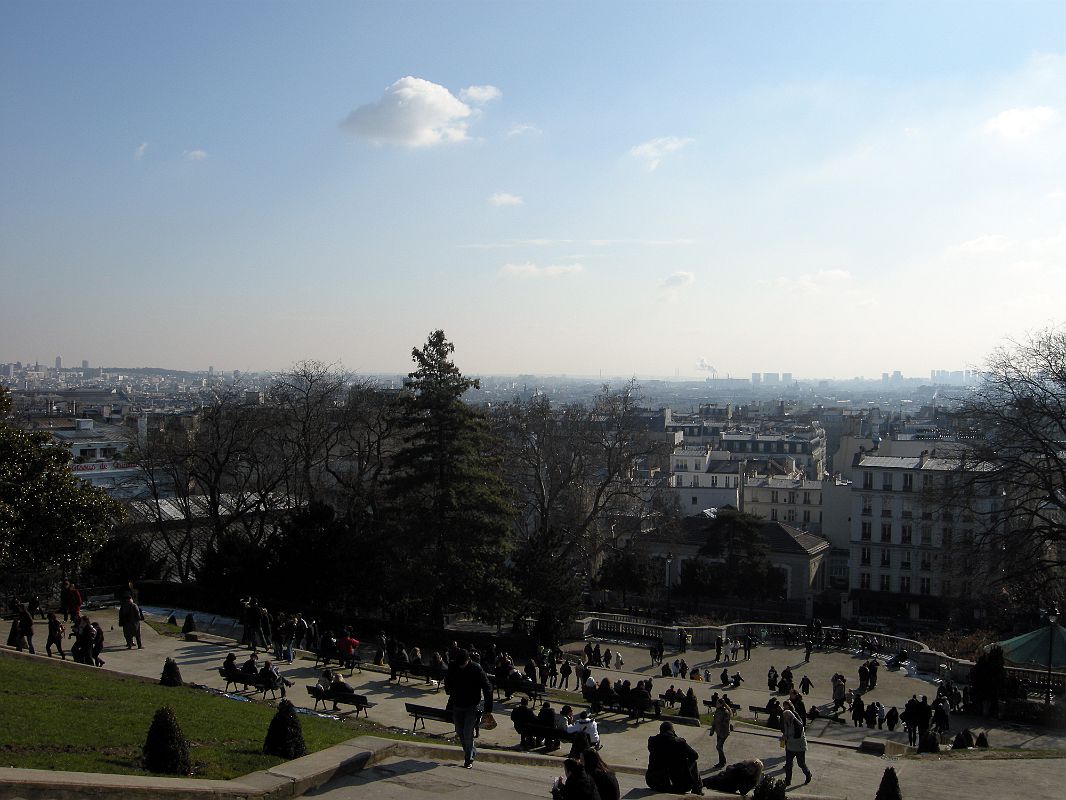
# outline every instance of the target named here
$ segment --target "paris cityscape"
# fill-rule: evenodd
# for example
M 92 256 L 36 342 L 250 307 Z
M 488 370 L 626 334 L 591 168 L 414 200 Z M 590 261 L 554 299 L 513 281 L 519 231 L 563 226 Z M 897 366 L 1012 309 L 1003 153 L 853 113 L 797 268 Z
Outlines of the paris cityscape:
M 1066 317 L 1066 10 L 1059 3 L 640 2 L 373 2 L 141 4 L 112 0 L 98 4 L 9 2 L 0 11 L 0 277 L 0 576 L 5 644 L 0 650 L 0 799 L 160 796 L 391 798 L 407 795 L 612 800 L 684 794 L 770 798 L 1057 798 L 1066 766 Z

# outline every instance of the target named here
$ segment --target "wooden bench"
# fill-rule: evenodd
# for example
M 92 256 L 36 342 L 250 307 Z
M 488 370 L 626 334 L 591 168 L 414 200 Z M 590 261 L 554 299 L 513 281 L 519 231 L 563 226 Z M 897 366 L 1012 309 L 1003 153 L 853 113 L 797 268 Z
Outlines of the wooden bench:
M 218 672 L 221 677 L 226 680 L 225 690 L 228 691 L 231 684 L 236 692 L 238 684 L 242 686 L 246 690 L 252 687 L 255 691 L 263 694 L 264 698 L 267 691 L 271 692 L 272 698 L 276 698 L 276 692 L 283 687 L 270 682 L 260 681 L 257 675 L 246 675 L 240 672 L 233 672 L 227 673 L 222 667 L 218 667 Z
M 315 699 L 314 709 L 317 710 L 318 704 L 322 702 L 324 710 L 326 704 L 330 702 L 337 704 L 352 705 L 356 707 L 356 714 L 363 712 L 364 716 L 368 717 L 367 709 L 377 704 L 369 702 L 366 696 L 342 692 L 329 692 L 316 685 L 308 685 L 307 690 L 309 695 Z
M 591 743 L 587 734 L 582 731 L 568 732 L 564 729 L 560 729 L 534 723 L 522 725 L 516 732 L 521 736 L 529 736 L 546 741 L 555 741 L 572 743 L 571 750 L 567 757 L 578 758 L 581 754 Z M 554 748 L 547 752 L 552 752 L 558 748 Z
M 546 690 L 543 684 L 530 683 L 526 681 L 509 681 L 498 682 L 493 674 L 486 673 L 492 686 L 496 692 L 496 696 L 499 701 L 501 695 L 524 694 L 530 699 L 531 707 L 535 708 L 537 703 L 542 700 Z
M 764 706 L 750 705 L 749 704 L 748 709 L 753 715 L 754 721 L 758 722 L 760 713 L 768 714 L 767 710 Z
M 449 709 L 427 706 L 411 703 L 405 703 L 405 708 L 408 714 L 415 718 L 412 727 L 413 732 L 416 728 L 421 720 L 423 730 L 425 727 L 425 720 L 428 719 L 453 724 L 454 721 L 453 712 Z
M 703 705 L 710 709 L 712 713 L 716 706 L 709 700 L 706 699 L 702 701 Z M 736 703 L 730 702 L 730 706 L 735 715 L 741 709 L 740 705 Z M 765 711 L 764 707 L 761 711 Z
M 334 660 L 338 662 L 338 669 L 349 668 L 349 676 L 353 675 L 355 670 L 362 672 L 361 664 L 353 652 L 350 663 L 346 664 L 344 663 L 347 658 L 341 654 L 338 650 L 334 649 L 327 653 L 323 653 L 316 651 L 315 658 L 314 668 L 318 668 L 320 664 L 324 668 L 328 668 L 330 660 Z
M 445 670 L 441 667 L 437 667 L 433 665 L 427 665 L 419 663 L 410 663 L 407 670 L 404 674 L 405 678 L 409 675 L 417 677 L 424 677 L 427 683 L 435 683 L 435 691 L 439 691 L 445 677 Z

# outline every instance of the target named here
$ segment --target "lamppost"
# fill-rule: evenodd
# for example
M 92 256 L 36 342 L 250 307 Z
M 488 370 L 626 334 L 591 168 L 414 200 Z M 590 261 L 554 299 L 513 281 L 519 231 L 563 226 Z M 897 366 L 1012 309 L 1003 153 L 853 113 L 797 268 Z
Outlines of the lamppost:
M 672 553 L 668 553 L 666 556 L 666 579 L 667 601 L 667 612 L 668 618 L 671 617 L 671 599 L 670 595 L 671 589 L 671 565 L 674 557 Z
M 1058 608 L 1053 606 L 1049 610 L 1048 614 L 1049 628 L 1049 643 L 1047 680 L 1046 705 L 1050 705 L 1052 697 L 1052 672 L 1055 626 L 1059 615 Z

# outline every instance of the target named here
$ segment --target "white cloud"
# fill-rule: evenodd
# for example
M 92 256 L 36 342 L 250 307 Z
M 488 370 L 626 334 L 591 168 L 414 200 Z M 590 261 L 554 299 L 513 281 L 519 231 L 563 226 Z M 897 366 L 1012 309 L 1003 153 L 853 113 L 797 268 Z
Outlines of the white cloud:
M 511 126 L 507 132 L 506 136 L 510 138 L 511 137 L 527 134 L 533 134 L 538 135 L 542 132 L 537 126 L 530 123 L 516 123 Z
M 376 144 L 395 144 L 413 147 L 425 147 L 443 143 L 467 140 L 467 120 L 473 113 L 472 109 L 444 87 L 420 78 L 407 76 L 390 85 L 377 102 L 361 106 L 352 111 L 342 123 L 343 128 Z
M 522 197 L 511 193 L 499 192 L 490 196 L 488 201 L 491 205 L 499 207 L 504 206 L 519 206 L 525 204 Z
M 141 160 L 144 156 L 148 147 L 148 142 L 143 142 L 135 149 L 133 157 L 136 160 Z
M 465 102 L 480 105 L 498 99 L 502 96 L 502 92 L 497 87 L 490 85 L 474 85 L 461 90 L 458 96 Z
M 850 284 L 852 276 L 847 270 L 835 269 L 829 269 L 792 276 L 782 276 L 773 280 L 772 285 L 786 292 L 795 293 L 811 294 Z
M 531 262 L 523 263 L 508 263 L 501 268 L 500 273 L 507 276 L 525 279 L 554 278 L 566 276 L 582 272 L 584 268 L 581 264 L 556 265 L 540 266 Z
M 672 274 L 661 282 L 660 287 L 666 289 L 674 289 L 692 285 L 695 281 L 695 276 L 692 272 L 684 271 L 679 271 Z
M 186 150 L 183 154 L 183 158 L 189 161 L 200 161 L 205 159 L 208 157 L 208 153 L 202 149 L 195 149 L 191 150 Z
M 1026 108 L 1014 108 L 1003 111 L 986 121 L 984 127 L 987 132 L 992 133 L 1007 139 L 1023 139 L 1038 134 L 1057 118 L 1057 113 L 1054 108 L 1047 106 L 1035 106 Z
M 654 171 L 661 163 L 663 158 L 672 153 L 679 151 L 694 141 L 694 139 L 686 137 L 667 136 L 653 139 L 630 148 L 629 154 L 634 157 L 643 160 L 648 171 Z
M 995 234 L 990 234 L 977 237 L 947 249 L 949 255 L 973 256 L 1002 252 L 1009 246 L 1010 242 L 1006 236 Z
M 590 239 L 586 240 L 568 239 L 530 238 L 532 239 L 516 239 L 493 242 L 463 244 L 459 247 L 470 249 L 500 249 L 516 247 L 540 246 L 575 245 L 585 245 L 593 247 L 628 246 L 647 246 L 651 247 L 685 245 L 697 244 L 697 240 L 684 238 L 672 239 Z
M 1059 201 L 1066 200 L 1066 191 L 1062 190 L 1055 190 L 1047 193 L 1047 199 L 1053 201 Z

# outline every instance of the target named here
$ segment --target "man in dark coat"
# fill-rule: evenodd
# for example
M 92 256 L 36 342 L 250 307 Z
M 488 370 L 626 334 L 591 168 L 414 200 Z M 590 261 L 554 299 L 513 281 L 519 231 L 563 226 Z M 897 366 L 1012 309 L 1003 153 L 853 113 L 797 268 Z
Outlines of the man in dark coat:
M 649 788 L 659 792 L 685 793 L 691 791 L 695 794 L 704 794 L 697 764 L 698 754 L 683 738 L 677 736 L 671 722 L 663 722 L 660 726 L 660 733 L 648 738 L 649 761 L 645 780 Z
M 119 623 L 123 631 L 127 645 L 127 649 L 131 649 L 135 640 L 138 648 L 143 650 L 140 628 L 141 612 L 131 595 L 126 595 L 123 600 L 119 613 Z
M 535 737 L 528 732 L 528 726 L 537 723 L 537 718 L 533 711 L 529 708 L 529 702 L 528 698 L 522 697 L 519 704 L 512 712 L 511 719 L 516 731 L 520 736 L 520 747 L 523 749 L 528 749 L 535 746 Z
M 445 680 L 445 691 L 449 695 L 455 728 L 464 752 L 464 768 L 471 768 L 476 754 L 474 731 L 478 724 L 479 720 L 491 714 L 493 702 L 492 685 L 479 664 L 471 659 L 468 650 L 459 650 L 454 659 L 450 662 Z
M 562 731 L 565 731 L 566 725 L 566 721 L 554 710 L 549 702 L 545 701 L 536 719 L 537 725 Z M 546 749 L 550 751 L 559 749 L 560 745 L 560 739 L 556 738 L 550 738 L 546 736 L 544 741 Z

